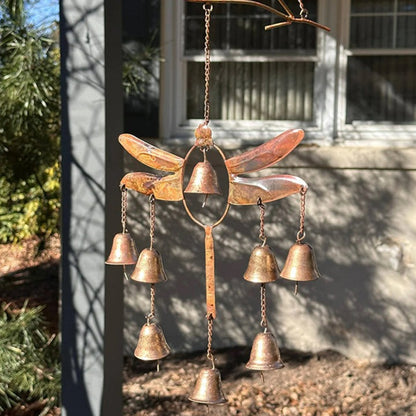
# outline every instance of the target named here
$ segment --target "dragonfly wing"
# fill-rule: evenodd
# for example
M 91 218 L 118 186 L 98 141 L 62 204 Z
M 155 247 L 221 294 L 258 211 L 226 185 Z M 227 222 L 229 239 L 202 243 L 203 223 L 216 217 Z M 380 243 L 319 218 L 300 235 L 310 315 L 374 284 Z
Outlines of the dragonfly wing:
M 155 198 L 159 200 L 172 201 L 180 201 L 183 199 L 182 184 L 182 180 L 181 171 L 175 172 L 177 173 L 167 175 L 154 182 L 153 187 L 154 194 Z
M 233 205 L 256 205 L 259 197 L 263 203 L 270 202 L 283 198 L 296 193 L 299 193 L 302 188 L 308 188 L 307 183 L 302 179 L 298 177 L 290 175 L 273 175 L 261 178 L 247 178 L 236 176 L 232 176 L 232 180 L 230 182 L 228 202 Z
M 173 174 L 169 174 L 165 176 L 158 176 L 150 173 L 140 172 L 133 172 L 125 175 L 121 180 L 121 184 L 126 186 L 127 189 L 131 189 L 146 195 L 153 194 L 156 199 L 168 201 L 179 201 L 183 199 L 181 175 L 181 172 L 177 172 Z
M 144 194 L 149 195 L 153 193 L 152 189 L 154 182 L 160 179 L 157 175 L 141 172 L 135 172 L 126 174 L 122 179 L 120 183 L 127 188 Z
M 170 172 L 175 172 L 182 168 L 184 161 L 184 159 L 173 154 L 158 148 L 130 134 L 123 134 L 119 136 L 119 141 L 126 151 L 132 155 L 136 159 L 140 162 L 152 168 L 163 171 Z
M 240 155 L 228 159 L 225 163 L 229 173 L 234 175 L 257 171 L 271 166 L 281 160 L 297 146 L 304 137 L 304 132 L 300 129 L 294 129 L 292 130 L 288 130 L 265 143 Z

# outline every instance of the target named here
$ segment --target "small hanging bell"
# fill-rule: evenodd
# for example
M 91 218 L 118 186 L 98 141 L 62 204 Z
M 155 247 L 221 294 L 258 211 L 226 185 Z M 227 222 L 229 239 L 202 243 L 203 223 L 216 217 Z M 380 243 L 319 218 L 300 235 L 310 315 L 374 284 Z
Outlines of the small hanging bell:
M 312 281 L 318 279 L 320 276 L 317 266 L 314 253 L 312 247 L 308 244 L 297 242 L 290 249 L 283 269 L 280 275 L 283 278 L 294 281 Z
M 221 193 L 216 173 L 209 161 L 205 160 L 203 162 L 199 162 L 194 168 L 189 182 L 184 192 L 187 193 L 193 193 L 209 195 L 215 194 L 220 195 Z
M 189 400 L 195 402 L 208 405 L 223 404 L 227 402 L 227 401 L 222 390 L 220 372 L 215 368 L 210 368 L 206 369 L 202 369 L 199 374 L 193 393 L 189 396 Z
M 138 257 L 136 248 L 134 242 L 129 233 L 125 232 L 116 234 L 113 240 L 112 248 L 110 254 L 105 263 L 109 265 L 131 265 L 136 263 Z
M 159 252 L 152 248 L 146 248 L 141 252 L 138 260 L 134 270 L 130 277 L 133 280 L 144 283 L 157 283 L 162 282 L 168 280 L 163 266 L 162 258 Z
M 279 369 L 285 367 L 281 360 L 278 346 L 275 338 L 271 332 L 264 332 L 256 335 L 252 347 L 249 362 L 245 365 L 248 369 L 264 371 Z
M 167 343 L 163 331 L 157 324 L 153 323 L 147 323 L 142 326 L 139 336 L 138 341 L 136 348 L 134 352 L 135 357 L 141 360 L 146 361 L 158 360 L 163 358 L 167 356 L 170 352 L 170 348 Z
M 265 245 L 266 246 L 256 246 L 253 250 L 251 254 L 246 272 L 244 274 L 244 279 L 250 282 L 257 283 L 268 283 L 276 281 L 279 275 L 280 270 L 279 270 L 276 259 L 274 255 L 269 246 Z

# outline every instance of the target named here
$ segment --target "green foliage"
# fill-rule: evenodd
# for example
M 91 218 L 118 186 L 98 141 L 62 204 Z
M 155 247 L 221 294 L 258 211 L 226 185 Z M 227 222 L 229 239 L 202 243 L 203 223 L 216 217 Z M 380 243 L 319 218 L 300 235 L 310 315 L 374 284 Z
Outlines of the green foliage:
M 54 336 L 50 337 L 44 329 L 41 312 L 44 307 L 27 308 L 27 302 L 21 310 L 13 310 L 3 303 L 0 312 L 0 412 L 19 404 L 27 403 L 39 400 L 45 400 L 45 407 L 40 415 L 46 414 L 50 408 L 58 404 L 60 388 L 59 343 Z
M 123 89 L 126 96 L 127 97 L 134 95 L 146 95 L 148 86 L 151 81 L 158 82 L 155 72 L 155 63 L 160 60 L 160 47 L 155 45 L 157 45 L 156 34 L 154 34 L 148 43 L 125 44 L 122 49 L 123 57 L 123 71 L 122 75 Z
M 37 175 L 32 175 L 25 179 L 10 182 L 4 177 L 0 177 L 0 243 L 17 242 L 25 239 L 35 234 L 46 238 L 50 236 L 57 228 L 60 204 L 60 194 L 59 165 L 56 161 L 54 166 L 46 168 Z
M 54 39 L 57 29 L 35 27 L 26 23 L 25 16 L 24 1 L 10 0 L 2 5 L 0 27 L 0 123 L 0 242 L 18 241 L 34 234 L 44 237 L 57 231 L 59 218 L 60 182 L 59 156 L 60 150 L 60 107 L 59 52 Z

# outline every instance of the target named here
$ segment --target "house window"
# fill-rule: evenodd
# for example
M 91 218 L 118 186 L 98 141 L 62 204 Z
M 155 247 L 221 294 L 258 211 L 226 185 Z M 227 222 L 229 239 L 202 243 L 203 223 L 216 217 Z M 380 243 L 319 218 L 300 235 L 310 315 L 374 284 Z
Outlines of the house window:
M 346 123 L 357 121 L 412 123 L 416 120 L 416 2 L 408 0 L 384 0 L 380 1 L 366 0 L 351 0 L 349 47 L 350 51 L 347 64 L 347 94 Z
M 306 131 L 306 140 L 320 141 L 377 140 L 416 142 L 416 9 L 416 2 L 409 0 L 303 0 L 311 19 L 327 25 L 333 29 L 328 33 L 306 24 L 295 24 L 264 32 L 264 26 L 279 21 L 277 17 L 257 7 L 235 4 L 215 4 L 211 19 L 211 73 L 210 94 L 211 122 L 215 129 L 215 141 L 229 144 L 238 139 L 237 145 L 246 140 L 251 142 L 267 140 L 287 128 L 300 127 Z M 163 54 L 161 92 L 161 137 L 192 140 L 192 132 L 203 116 L 204 86 L 204 15 L 201 3 L 192 3 L 181 0 L 162 1 L 162 50 Z M 294 14 L 299 14 L 298 0 L 285 0 Z M 269 0 L 267 4 L 283 11 L 277 0 Z M 392 135 L 392 124 L 401 126 Z
M 294 25 L 281 31 L 264 32 L 263 27 L 274 22 L 276 17 L 259 8 L 240 5 L 225 4 L 215 6 L 211 26 L 212 73 L 210 97 L 212 105 L 212 119 L 225 120 L 290 120 L 313 121 L 313 107 L 314 77 L 316 57 L 316 31 L 313 27 L 304 25 Z M 201 117 L 203 107 L 204 71 L 203 57 L 201 53 L 204 39 L 203 15 L 200 4 L 187 3 L 185 14 L 185 38 L 184 57 L 187 62 L 187 97 L 186 115 L 189 120 Z M 311 18 L 316 18 L 316 0 L 309 4 Z M 297 1 L 291 1 L 288 6 L 298 7 Z M 277 0 L 271 5 L 280 8 Z

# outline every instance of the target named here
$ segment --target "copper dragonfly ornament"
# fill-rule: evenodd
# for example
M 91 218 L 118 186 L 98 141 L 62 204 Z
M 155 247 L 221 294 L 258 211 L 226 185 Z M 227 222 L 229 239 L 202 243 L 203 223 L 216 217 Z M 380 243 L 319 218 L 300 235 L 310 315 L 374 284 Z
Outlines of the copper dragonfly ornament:
M 126 151 L 132 155 L 135 159 L 149 167 L 155 169 L 161 173 L 135 172 L 126 174 L 121 181 L 121 185 L 130 190 L 136 191 L 145 195 L 153 195 L 156 200 L 171 201 L 182 201 L 190 218 L 205 230 L 206 274 L 206 291 L 207 317 L 216 318 L 215 295 L 214 248 L 212 230 L 222 222 L 228 212 L 230 205 L 256 205 L 260 199 L 263 203 L 275 201 L 305 190 L 309 187 L 303 179 L 292 175 L 279 174 L 261 177 L 247 177 L 246 174 L 262 170 L 272 166 L 284 158 L 300 143 L 304 136 L 303 130 L 299 129 L 288 130 L 259 146 L 236 156 L 226 159 L 223 152 L 212 140 L 211 129 L 202 123 L 196 130 L 196 141 L 184 158 L 178 156 L 154 146 L 130 134 L 123 134 L 119 136 L 119 141 Z M 190 210 L 184 194 L 184 171 L 190 156 L 195 149 L 206 151 L 212 148 L 216 149 L 223 159 L 228 175 L 229 184 L 227 202 L 223 213 L 217 221 L 211 224 L 203 224 Z
M 260 145 L 239 155 L 227 159 L 221 149 L 214 143 L 211 130 L 208 126 L 210 119 L 209 86 L 210 76 L 210 18 L 214 3 L 233 3 L 261 7 L 286 21 L 267 26 L 265 30 L 296 23 L 306 23 L 322 29 L 330 30 L 324 26 L 310 20 L 302 1 L 298 0 L 301 12 L 296 18 L 283 0 L 277 0 L 285 12 L 281 12 L 256 0 L 186 0 L 195 3 L 204 3 L 205 21 L 205 66 L 204 121 L 195 131 L 195 142 L 184 158 L 152 145 L 130 134 L 121 134 L 118 141 L 135 159 L 158 172 L 129 172 L 121 179 L 122 203 L 121 219 L 123 232 L 116 235 L 107 264 L 124 266 L 133 263 L 137 257 L 134 244 L 126 229 L 127 189 L 149 196 L 150 206 L 150 248 L 141 252 L 130 278 L 136 281 L 151 284 L 151 311 L 146 317 L 147 323 L 143 326 L 134 355 L 143 360 L 157 360 L 166 356 L 170 351 L 161 329 L 151 321 L 155 316 L 155 284 L 166 279 L 160 254 L 153 246 L 155 222 L 155 200 L 170 201 L 182 201 L 188 216 L 205 231 L 205 259 L 206 315 L 208 326 L 207 358 L 212 362 L 212 368 L 201 370 L 195 389 L 188 399 L 203 404 L 223 404 L 226 400 L 221 390 L 220 375 L 215 366 L 212 350 L 213 321 L 216 317 L 215 292 L 215 267 L 213 229 L 223 221 L 232 205 L 258 205 L 260 209 L 260 239 L 264 243 L 253 250 L 244 279 L 250 282 L 261 284 L 261 325 L 264 331 L 256 336 L 247 368 L 264 371 L 283 367 L 276 341 L 269 331 L 267 322 L 265 285 L 277 279 L 279 270 L 273 254 L 267 245 L 264 230 L 264 203 L 272 202 L 297 193 L 301 195 L 300 226 L 296 242 L 290 249 L 288 259 L 280 275 L 286 279 L 297 282 L 314 280 L 319 277 L 312 249 L 309 245 L 302 243 L 304 237 L 305 197 L 308 186 L 304 180 L 296 176 L 281 174 L 254 177 L 248 175 L 271 167 L 287 156 L 303 140 L 304 132 L 300 129 L 288 130 Z M 218 179 L 215 170 L 206 158 L 209 151 L 216 151 L 221 157 L 228 176 L 228 193 L 224 209 L 219 218 L 208 224 L 199 220 L 188 205 L 185 194 L 193 193 L 209 195 L 219 193 Z M 192 154 L 197 149 L 203 153 L 203 161 L 196 164 L 190 179 L 185 187 L 185 170 Z

